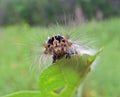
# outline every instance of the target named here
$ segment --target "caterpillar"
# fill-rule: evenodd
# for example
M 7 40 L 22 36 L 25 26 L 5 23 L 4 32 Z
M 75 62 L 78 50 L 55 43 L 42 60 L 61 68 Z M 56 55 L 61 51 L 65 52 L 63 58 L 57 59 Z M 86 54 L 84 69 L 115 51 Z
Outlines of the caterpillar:
M 44 54 L 48 55 L 52 55 L 53 61 L 51 62 L 55 63 L 56 61 L 64 56 L 66 57 L 66 59 L 71 57 L 71 55 L 74 55 L 79 54 L 78 50 L 76 49 L 74 41 L 73 43 L 72 40 L 71 41 L 68 37 L 59 35 L 55 35 L 53 36 L 48 38 L 47 42 L 44 44 L 45 50 L 44 49 Z

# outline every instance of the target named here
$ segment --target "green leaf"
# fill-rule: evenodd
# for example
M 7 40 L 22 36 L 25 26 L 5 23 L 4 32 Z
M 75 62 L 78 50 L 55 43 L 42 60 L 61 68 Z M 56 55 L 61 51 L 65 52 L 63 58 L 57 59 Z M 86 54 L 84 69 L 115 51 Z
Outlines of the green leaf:
M 6 97 L 43 97 L 41 93 L 42 92 L 36 91 L 20 91 L 22 92 L 18 92 L 5 96 Z
M 93 62 L 96 58 L 99 53 L 99 51 L 96 55 L 92 56 L 85 54 L 81 56 L 75 55 L 76 56 L 71 56 L 71 58 L 69 59 L 63 58 L 59 60 L 54 64 L 51 66 L 41 74 L 39 83 L 40 87 L 40 91 L 45 95 L 42 97 L 74 97 L 81 82 L 88 73 L 90 71 L 90 67 Z
M 40 91 L 25 91 L 14 93 L 10 95 L 4 96 L 7 97 L 74 97 L 76 95 L 77 91 L 78 88 L 81 82 L 88 73 L 90 71 L 90 67 L 91 65 L 94 61 L 98 55 L 101 51 L 101 49 L 98 53 L 93 56 L 92 56 L 85 54 L 81 56 L 76 55 L 71 57 L 70 59 L 66 59 L 65 57 L 59 60 L 54 64 L 44 71 L 40 77 L 39 86 L 40 84 Z

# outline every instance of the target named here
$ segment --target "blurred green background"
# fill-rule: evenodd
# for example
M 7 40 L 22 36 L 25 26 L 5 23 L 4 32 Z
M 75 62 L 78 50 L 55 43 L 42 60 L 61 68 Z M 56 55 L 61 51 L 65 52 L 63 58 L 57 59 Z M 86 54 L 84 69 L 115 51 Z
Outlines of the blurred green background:
M 100 57 L 97 63 L 96 67 L 92 73 L 88 75 L 87 79 L 85 80 L 82 95 L 82 97 L 120 97 L 120 50 L 120 1 L 118 0 L 50 0 L 0 0 L 0 56 L 0 96 L 7 95 L 7 94 L 22 90 L 36 90 L 40 87 L 38 87 L 39 68 L 39 62 L 34 61 L 34 57 L 39 56 L 41 53 L 43 48 L 41 47 L 46 40 L 49 35 L 53 33 L 63 32 L 66 35 L 70 35 L 73 39 L 84 40 L 84 34 L 87 36 L 88 40 L 93 41 L 98 41 L 93 44 L 89 45 L 95 45 L 96 49 L 97 48 L 105 47 L 103 51 L 100 55 Z
M 0 0 L 0 25 L 4 25 L 26 23 L 33 26 L 37 25 L 46 26 L 59 23 L 60 24 L 73 24 L 87 22 L 88 20 L 95 19 L 100 20 L 108 18 L 115 16 L 119 16 L 120 14 L 120 1 L 118 0 L 50 0 L 52 1 L 48 0 Z

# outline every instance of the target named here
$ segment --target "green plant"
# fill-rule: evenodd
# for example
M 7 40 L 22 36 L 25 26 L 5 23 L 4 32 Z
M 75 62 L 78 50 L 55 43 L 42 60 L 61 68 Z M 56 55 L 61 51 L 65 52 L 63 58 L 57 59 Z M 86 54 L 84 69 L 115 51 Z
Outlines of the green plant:
M 91 64 L 95 61 L 96 58 L 99 53 L 98 51 L 98 53 L 93 56 L 92 56 L 85 54 L 81 56 L 75 55 L 73 56 L 69 59 L 64 58 L 64 57 L 56 62 L 56 63 L 47 68 L 40 76 L 39 83 L 40 91 L 24 91 L 16 93 L 6 96 L 7 97 L 76 97 L 78 94 L 78 89 L 82 81 L 85 77 L 90 71 Z

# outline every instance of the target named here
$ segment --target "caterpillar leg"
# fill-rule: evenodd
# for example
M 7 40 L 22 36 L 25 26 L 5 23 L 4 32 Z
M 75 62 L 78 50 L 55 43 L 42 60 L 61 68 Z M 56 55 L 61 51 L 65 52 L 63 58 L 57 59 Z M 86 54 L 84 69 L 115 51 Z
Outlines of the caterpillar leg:
M 67 58 L 65 59 L 69 59 L 71 57 L 70 53 L 66 53 L 65 57 Z
M 57 59 L 57 56 L 55 55 L 53 55 L 53 59 L 52 63 L 55 63 Z

